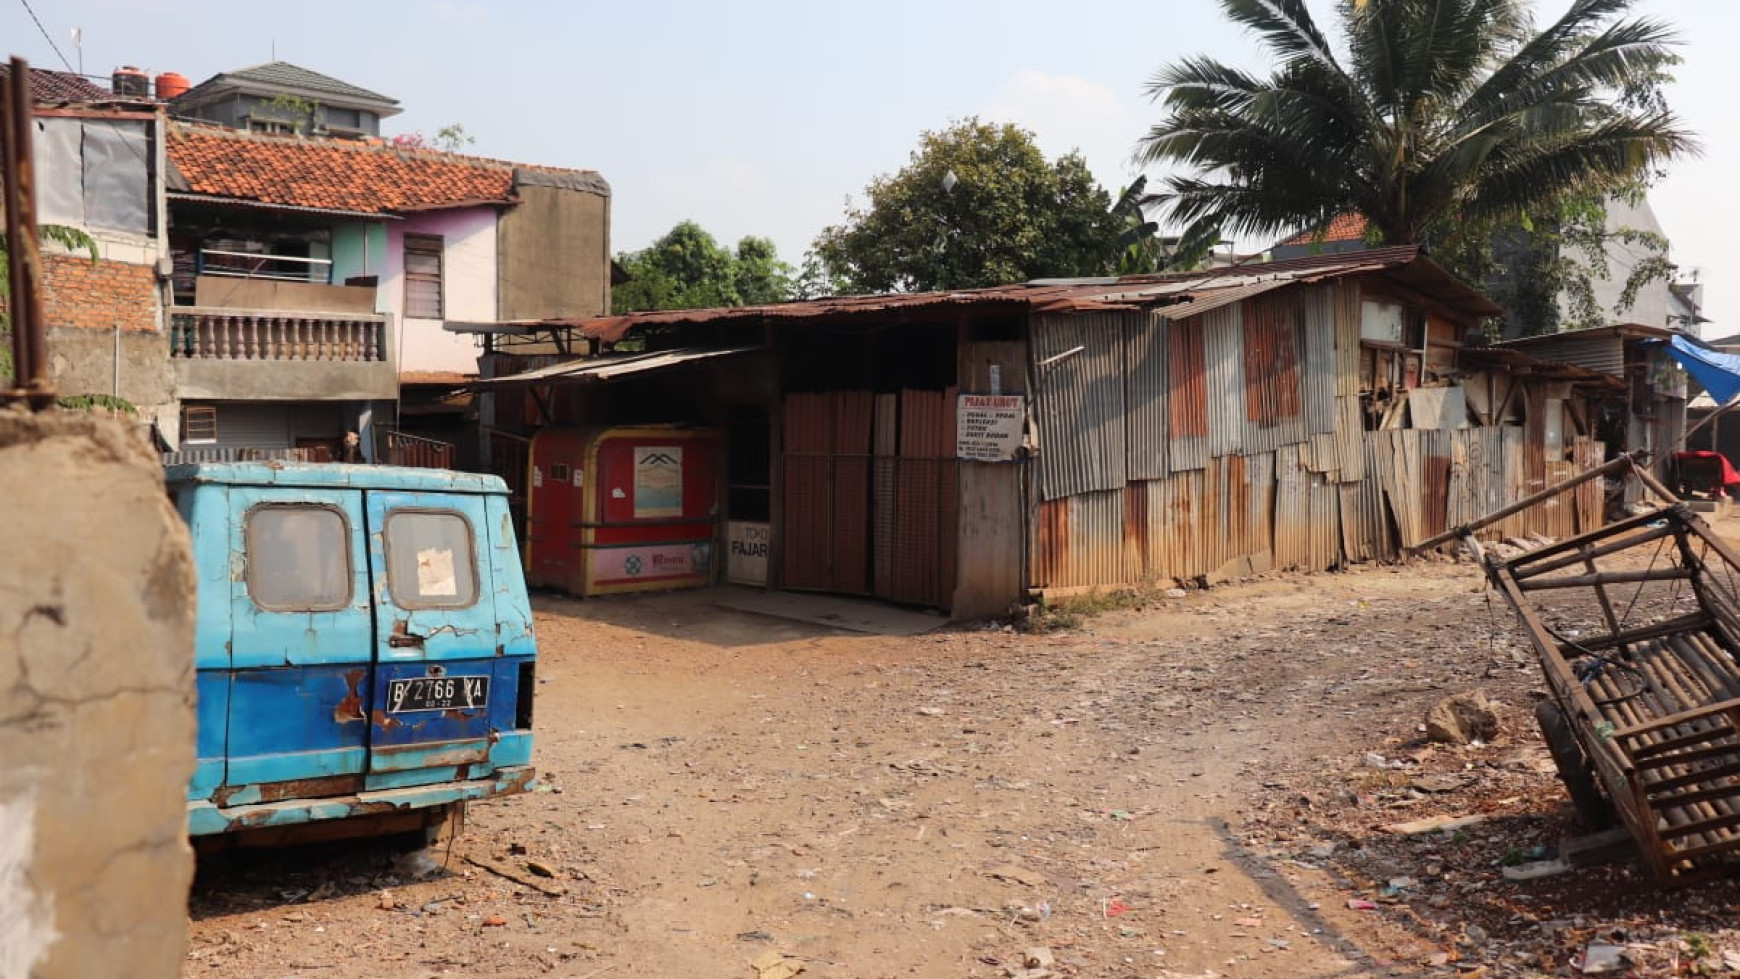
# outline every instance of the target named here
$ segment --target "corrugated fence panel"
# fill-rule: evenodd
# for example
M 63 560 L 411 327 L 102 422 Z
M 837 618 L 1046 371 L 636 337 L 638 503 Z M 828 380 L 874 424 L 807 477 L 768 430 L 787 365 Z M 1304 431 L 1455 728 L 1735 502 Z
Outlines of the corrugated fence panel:
M 1165 479 L 1147 483 L 1150 501 L 1148 511 L 1150 522 L 1148 540 L 1150 555 L 1147 567 L 1151 577 L 1187 580 L 1205 573 L 1201 538 L 1199 504 L 1204 492 L 1204 474 L 1201 470 L 1174 474 Z
M 1316 286 L 1296 291 L 1304 305 L 1304 335 L 1302 365 L 1305 423 L 1306 433 L 1313 436 L 1334 433 L 1337 420 L 1336 388 L 1337 358 L 1333 286 Z
M 1422 518 L 1421 539 L 1439 535 L 1447 530 L 1446 517 L 1452 465 L 1452 430 L 1427 430 L 1421 432 L 1419 440 L 1424 451 L 1421 475 L 1419 508 Z
M 1298 447 L 1288 446 L 1275 451 L 1274 561 L 1277 568 L 1299 568 L 1308 566 L 1310 558 L 1310 540 L 1311 501 L 1308 487 L 1309 473 L 1301 467 Z
M 1168 427 L 1168 464 L 1171 471 L 1180 472 L 1202 469 L 1208 456 L 1207 445 L 1209 428 L 1203 318 L 1196 317 L 1167 323 L 1167 369 L 1169 380 Z
M 1127 474 L 1130 480 L 1148 480 L 1160 478 L 1167 474 L 1168 410 L 1170 398 L 1167 364 L 1168 323 L 1161 315 L 1150 313 L 1139 318 L 1133 316 L 1125 320 L 1125 381 Z
M 1322 474 L 1306 473 L 1310 488 L 1310 538 L 1309 567 L 1313 570 L 1326 570 L 1341 566 L 1340 496 L 1338 484 L 1329 481 Z
M 1208 454 L 1215 458 L 1238 453 L 1245 447 L 1245 389 L 1243 363 L 1242 312 L 1238 304 L 1207 312 L 1203 317 L 1208 425 Z
M 1042 502 L 1038 587 L 1061 588 L 1113 584 L 1123 582 L 1123 490 L 1084 493 Z
M 1130 315 L 1145 320 L 1146 314 L 1111 313 L 1037 317 L 1032 328 L 1041 493 L 1048 500 L 1093 491 L 1120 490 L 1126 481 L 1123 320 Z M 1042 368 L 1038 364 L 1063 354 L 1070 354 Z
M 1307 440 L 1303 414 L 1303 386 L 1300 349 L 1304 343 L 1304 306 L 1297 290 L 1286 293 L 1259 297 L 1243 304 L 1240 340 L 1243 348 L 1242 397 L 1244 435 L 1239 446 L 1241 452 L 1269 452 L 1282 445 L 1298 444 Z
M 1612 335 L 1582 336 L 1573 331 L 1555 335 L 1550 343 L 1532 344 L 1526 343 L 1517 348 L 1537 359 L 1549 362 L 1571 364 L 1621 377 L 1625 377 L 1624 342 L 1621 337 Z
M 1274 453 L 1258 453 L 1242 457 L 1229 457 L 1226 477 L 1229 518 L 1232 530 L 1229 539 L 1235 552 L 1232 556 L 1247 559 L 1253 574 L 1273 568 L 1273 508 L 1276 495 Z
M 1335 392 L 1339 398 L 1355 397 L 1359 394 L 1361 350 L 1360 346 L 1361 312 L 1360 285 L 1353 280 L 1340 280 L 1326 287 L 1331 291 L 1334 323 L 1336 358 Z
M 1427 521 L 1421 507 L 1425 477 L 1425 449 L 1421 437 L 1424 433 L 1406 430 L 1368 432 L 1366 437 L 1374 450 L 1373 456 L 1389 513 L 1399 534 L 1401 546 L 1408 546 L 1429 536 L 1422 531 Z

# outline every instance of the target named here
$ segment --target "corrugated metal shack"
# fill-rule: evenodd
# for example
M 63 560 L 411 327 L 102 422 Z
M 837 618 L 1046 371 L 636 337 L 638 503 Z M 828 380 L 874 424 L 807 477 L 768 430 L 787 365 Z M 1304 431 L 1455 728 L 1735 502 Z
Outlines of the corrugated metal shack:
M 1570 363 L 1543 363 L 1519 349 L 1472 346 L 1480 319 L 1499 310 L 1409 246 L 1178 275 L 1046 282 L 946 293 L 854 297 L 730 309 L 676 311 L 521 325 L 517 330 L 565 330 L 606 360 L 637 357 L 671 371 L 659 382 L 556 390 L 561 379 L 601 382 L 602 370 L 513 373 L 511 358 L 492 365 L 484 390 L 524 399 L 509 411 L 551 423 L 689 420 L 728 432 L 727 456 L 749 460 L 721 489 L 729 520 L 764 519 L 772 542 L 768 586 L 859 594 L 952 610 L 960 618 L 999 613 L 1034 592 L 1172 581 L 1215 580 L 1278 568 L 1321 569 L 1396 556 L 1401 548 L 1529 494 L 1603 458 L 1594 404 L 1624 387 L 1617 377 Z M 1603 521 L 1602 489 L 1594 485 L 1574 498 L 1517 515 L 1494 533 L 1565 536 Z M 645 351 L 738 350 L 683 373 L 684 355 L 645 358 Z
M 1591 423 L 1599 437 L 1615 451 L 1645 451 L 1658 477 L 1666 478 L 1672 454 L 1684 448 L 1688 399 L 1687 374 L 1668 353 L 1664 342 L 1677 331 L 1639 324 L 1623 324 L 1506 341 L 1501 347 L 1520 352 L 1537 361 L 1573 366 L 1621 380 L 1620 384 L 1601 391 L 1595 399 Z M 1631 501 L 1641 491 L 1634 481 L 1627 481 Z

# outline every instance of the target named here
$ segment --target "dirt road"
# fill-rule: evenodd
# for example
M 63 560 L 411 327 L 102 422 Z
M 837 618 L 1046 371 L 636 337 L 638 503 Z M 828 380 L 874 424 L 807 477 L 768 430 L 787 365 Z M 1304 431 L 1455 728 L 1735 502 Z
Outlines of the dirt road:
M 475 807 L 445 870 L 424 881 L 382 847 L 328 847 L 206 865 L 193 900 L 188 976 L 780 976 L 779 962 L 815 977 L 1020 975 L 1030 965 L 1077 977 L 1553 974 L 1611 928 L 1631 928 L 1627 940 L 1702 941 L 1719 958 L 1735 890 L 1724 885 L 1664 904 L 1613 866 L 1526 885 L 1505 880 L 1503 866 L 1575 828 L 1529 715 L 1536 667 L 1515 643 L 1509 615 L 1468 566 L 1443 565 L 1271 578 L 1095 619 L 1079 630 L 1042 636 L 980 629 L 892 639 L 837 633 L 719 608 L 704 593 L 590 602 L 541 600 L 537 764 L 548 790 Z M 1504 731 L 1490 745 L 1426 748 L 1416 726 L 1438 698 L 1476 689 L 1500 702 Z M 1400 820 L 1475 812 L 1496 817 L 1485 829 L 1420 843 L 1381 830 Z M 505 864 L 541 889 L 516 884 L 464 861 L 467 855 Z

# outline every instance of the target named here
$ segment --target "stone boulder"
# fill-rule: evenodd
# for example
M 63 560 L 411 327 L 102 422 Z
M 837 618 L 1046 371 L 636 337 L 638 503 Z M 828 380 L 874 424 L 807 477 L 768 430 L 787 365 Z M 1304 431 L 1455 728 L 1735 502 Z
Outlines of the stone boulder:
M 1449 744 L 1466 744 L 1476 741 L 1491 742 L 1499 732 L 1499 718 L 1496 704 L 1480 692 L 1458 694 L 1445 698 L 1433 707 L 1426 717 L 1426 733 L 1429 740 Z

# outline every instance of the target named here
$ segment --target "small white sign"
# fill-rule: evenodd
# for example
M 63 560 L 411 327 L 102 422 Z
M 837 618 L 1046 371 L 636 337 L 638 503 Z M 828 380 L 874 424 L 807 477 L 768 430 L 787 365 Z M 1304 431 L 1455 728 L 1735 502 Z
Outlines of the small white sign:
M 445 548 L 430 548 L 417 551 L 417 573 L 419 598 L 458 596 L 458 589 L 453 549 Z
M 727 577 L 730 582 L 738 584 L 763 585 L 767 584 L 767 569 L 770 541 L 770 525 L 766 523 L 735 521 L 729 521 L 727 532 Z
M 1009 396 L 962 394 L 958 397 L 957 416 L 957 440 L 956 455 L 958 459 L 983 462 L 1003 462 L 1015 459 L 1021 446 L 1025 411 L 1024 397 L 1017 395 Z

